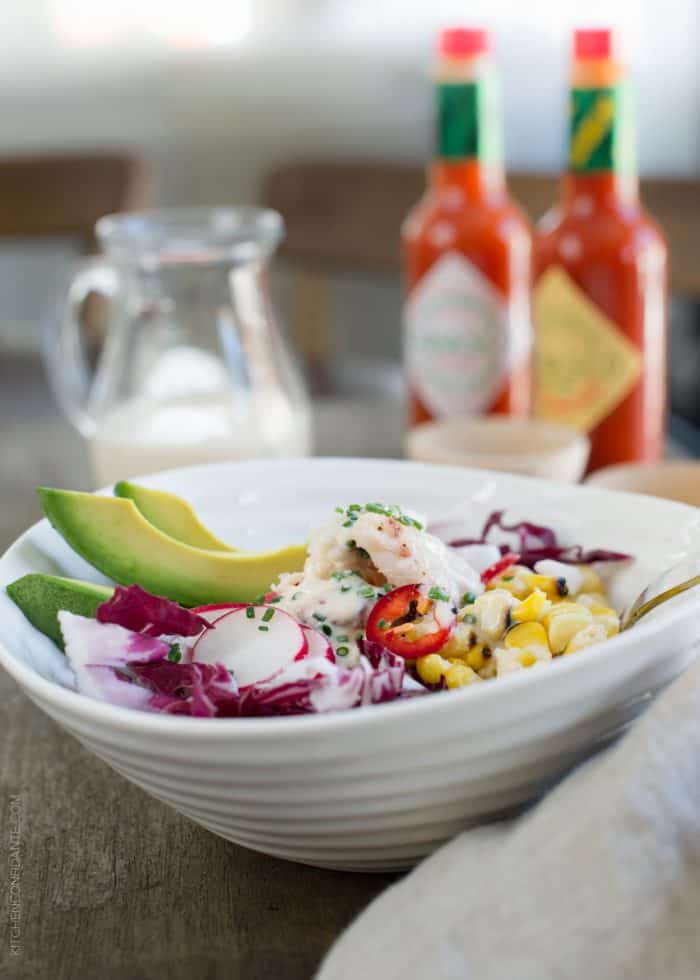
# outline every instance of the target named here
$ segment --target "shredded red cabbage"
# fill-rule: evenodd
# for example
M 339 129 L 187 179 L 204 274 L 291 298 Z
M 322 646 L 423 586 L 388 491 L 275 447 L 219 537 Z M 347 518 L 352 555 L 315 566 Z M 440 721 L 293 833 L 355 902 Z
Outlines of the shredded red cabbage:
M 99 622 L 116 624 L 135 632 L 152 637 L 163 635 L 194 636 L 213 626 L 206 619 L 168 599 L 152 595 L 136 584 L 128 587 L 117 586 L 112 597 L 97 608 L 96 617 Z
M 79 691 L 106 701 L 149 711 L 204 717 L 239 717 L 313 713 L 352 708 L 396 699 L 401 695 L 406 662 L 378 645 L 365 641 L 360 643 L 363 656 L 360 665 L 346 668 L 329 661 L 325 654 L 296 661 L 272 678 L 239 689 L 229 671 L 221 663 L 211 664 L 194 662 L 184 639 L 171 650 L 167 642 L 128 630 L 118 624 L 106 623 L 64 612 L 59 614 L 68 658 L 75 672 Z M 183 659 L 170 659 L 175 654 Z
M 489 515 L 478 538 L 459 538 L 446 542 L 454 548 L 491 543 L 486 540 L 493 530 L 516 534 L 519 542 L 515 549 L 520 556 L 520 563 L 531 568 L 540 560 L 552 559 L 571 564 L 587 564 L 595 562 L 604 562 L 628 560 L 631 556 L 625 553 L 604 549 L 585 550 L 579 545 L 559 545 L 555 532 L 551 528 L 524 521 L 509 525 L 504 523 L 503 518 L 505 511 L 499 510 Z M 508 544 L 498 545 L 503 556 L 512 550 L 512 546 Z

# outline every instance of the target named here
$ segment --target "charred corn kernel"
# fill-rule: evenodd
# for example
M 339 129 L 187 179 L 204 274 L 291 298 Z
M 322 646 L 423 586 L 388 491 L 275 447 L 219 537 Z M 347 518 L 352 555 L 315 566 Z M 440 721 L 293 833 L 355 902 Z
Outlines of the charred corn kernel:
M 505 647 L 512 649 L 523 649 L 533 646 L 542 646 L 547 647 L 547 634 L 544 627 L 539 622 L 527 622 L 512 627 L 507 633 L 505 637 Z
M 447 672 L 445 676 L 447 687 L 451 689 L 469 685 L 482 680 L 477 673 L 469 667 L 462 663 L 453 665 Z
M 615 635 L 619 632 L 620 622 L 618 614 L 610 607 L 598 605 L 591 605 L 589 608 L 595 622 L 601 625 L 605 628 L 607 636 Z
M 550 649 L 556 653 L 564 651 L 573 636 L 593 623 L 591 612 L 583 606 L 579 606 L 578 609 L 564 612 L 551 618 L 547 632 Z
M 486 663 L 486 658 L 484 657 L 483 648 L 479 643 L 468 651 L 466 657 L 466 662 L 469 667 L 476 671 L 479 671 L 483 669 Z
M 579 592 L 589 593 L 591 592 L 600 593 L 604 593 L 604 586 L 601 578 L 597 572 L 589 565 L 582 565 L 578 567 L 582 577 Z
M 571 638 L 566 647 L 564 653 L 568 655 L 576 652 L 603 641 L 608 637 L 605 629 L 601 624 L 593 623 L 577 633 Z
M 476 636 L 474 626 L 470 624 L 462 623 L 458 623 L 454 628 L 448 640 L 441 650 L 441 654 L 447 658 L 465 658 L 469 649 L 476 641 Z
M 546 597 L 550 599 L 560 598 L 562 593 L 561 588 L 557 585 L 558 580 L 551 576 L 541 575 L 534 573 L 530 573 L 524 578 L 528 585 L 530 590 L 540 590 L 545 593 Z
M 533 653 L 526 651 L 519 654 L 519 659 L 522 666 L 526 668 L 534 665 L 537 661 L 537 657 Z
M 553 620 L 560 615 L 577 611 L 580 607 L 577 603 L 569 600 L 562 600 L 558 602 L 553 601 L 549 610 L 543 617 L 542 621 L 544 626 L 548 630 Z
M 522 623 L 540 620 L 550 609 L 551 603 L 540 589 L 535 589 L 528 597 L 512 608 L 511 613 L 512 618 Z
M 514 565 L 505 570 L 499 577 L 491 581 L 487 586 L 487 590 L 498 589 L 503 589 L 509 592 L 516 598 L 525 598 L 531 590 L 527 580 L 532 574 L 526 566 Z
M 595 605 L 608 606 L 609 602 L 605 594 L 597 592 L 582 592 L 576 597 L 576 601 L 588 607 Z
M 481 635 L 488 641 L 496 641 L 501 637 L 506 628 L 508 617 L 513 601 L 512 597 L 506 590 L 498 589 L 481 594 L 475 602 L 475 608 L 480 628 Z
M 449 661 L 445 660 L 438 654 L 429 654 L 416 660 L 416 670 L 421 680 L 428 684 L 439 684 L 443 675 L 452 667 Z

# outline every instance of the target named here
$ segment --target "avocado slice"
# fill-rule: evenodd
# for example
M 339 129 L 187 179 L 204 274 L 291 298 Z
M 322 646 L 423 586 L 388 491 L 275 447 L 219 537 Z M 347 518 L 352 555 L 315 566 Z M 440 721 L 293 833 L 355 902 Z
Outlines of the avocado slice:
M 249 602 L 269 589 L 271 583 L 282 573 L 301 570 L 306 556 L 306 545 L 297 545 L 266 553 L 224 552 L 195 548 L 177 541 L 156 528 L 140 513 L 132 500 L 57 489 L 38 488 L 42 508 L 53 526 L 76 552 L 110 578 L 123 585 L 138 584 L 148 591 L 189 606 L 221 602 Z
M 92 583 L 39 573 L 32 573 L 24 576 L 7 586 L 6 590 L 8 595 L 34 627 L 52 639 L 63 650 L 64 644 L 57 617 L 58 610 L 66 610 L 85 617 L 94 618 L 98 606 L 109 599 L 113 593 L 113 588 Z
M 183 543 L 198 548 L 226 552 L 232 552 L 236 550 L 227 545 L 208 530 L 199 520 L 191 505 L 177 495 L 164 491 L 144 487 L 125 481 L 119 481 L 114 488 L 115 496 L 132 500 L 143 516 L 157 529 Z

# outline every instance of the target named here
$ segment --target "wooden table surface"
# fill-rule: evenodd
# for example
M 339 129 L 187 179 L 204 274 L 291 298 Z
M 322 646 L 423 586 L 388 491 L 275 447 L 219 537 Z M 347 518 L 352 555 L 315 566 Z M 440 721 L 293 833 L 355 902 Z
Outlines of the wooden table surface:
M 0 696 L 3 705 L 0 750 L 0 795 L 3 842 L 0 852 L 3 886 L 0 890 L 0 977 L 4 980 L 206 980 L 304 980 L 311 977 L 331 942 L 360 910 L 394 879 L 388 875 L 365 875 L 323 871 L 270 858 L 228 843 L 195 825 L 124 780 L 58 728 L 20 693 L 13 681 L 0 670 Z M 0 554 L 19 532 L 40 516 L 32 488 L 39 484 L 86 488 L 91 483 L 81 442 L 59 415 L 47 392 L 38 359 L 0 353 Z M 11 953 L 11 924 L 20 930 L 15 953 Z

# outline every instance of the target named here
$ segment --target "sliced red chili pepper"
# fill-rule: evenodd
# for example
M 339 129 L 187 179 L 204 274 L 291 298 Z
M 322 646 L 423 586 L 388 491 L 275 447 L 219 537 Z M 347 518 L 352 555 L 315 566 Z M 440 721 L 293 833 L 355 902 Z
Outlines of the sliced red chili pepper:
M 366 627 L 366 636 L 369 641 L 377 643 L 399 656 L 409 659 L 417 659 L 440 649 L 447 641 L 451 632 L 452 624 L 446 627 L 440 626 L 432 614 L 434 603 L 422 593 L 417 585 L 408 585 L 396 589 L 379 599 L 369 615 Z M 411 636 L 410 624 L 424 622 L 427 616 L 433 620 L 435 628 L 419 636 Z
M 513 564 L 517 563 L 520 557 L 518 554 L 508 552 L 495 562 L 481 572 L 481 579 L 484 584 L 488 584 L 493 579 L 500 575 L 504 571 Z

